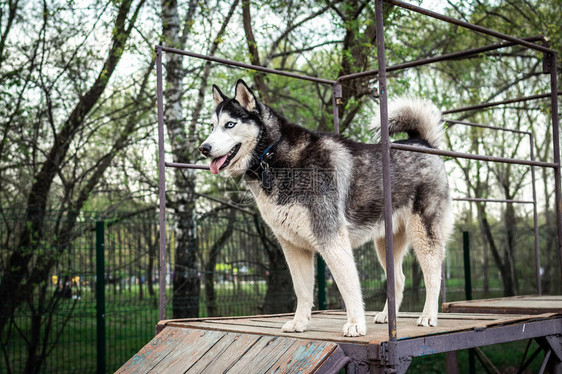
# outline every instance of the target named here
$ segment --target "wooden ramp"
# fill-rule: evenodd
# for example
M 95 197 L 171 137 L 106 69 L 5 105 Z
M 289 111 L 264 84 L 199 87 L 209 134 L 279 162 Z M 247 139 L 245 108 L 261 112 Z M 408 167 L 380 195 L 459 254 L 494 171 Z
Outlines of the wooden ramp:
M 254 335 L 221 331 L 213 331 L 175 327 L 167 327 L 125 364 L 117 373 L 262 373 L 326 373 L 331 368 L 343 366 L 346 362 L 345 354 L 335 343 L 275 336 Z

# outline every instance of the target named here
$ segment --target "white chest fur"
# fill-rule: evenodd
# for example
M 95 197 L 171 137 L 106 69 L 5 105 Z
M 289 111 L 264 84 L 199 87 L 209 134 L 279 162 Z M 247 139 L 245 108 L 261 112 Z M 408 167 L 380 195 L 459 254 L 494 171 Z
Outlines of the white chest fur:
M 258 183 L 249 183 L 250 188 L 255 198 L 262 217 L 276 235 L 290 242 L 296 246 L 306 249 L 313 249 L 316 241 L 311 226 L 312 228 L 309 211 L 303 206 L 298 204 L 293 204 L 281 205 L 277 204 L 275 196 L 268 196 L 259 185 Z

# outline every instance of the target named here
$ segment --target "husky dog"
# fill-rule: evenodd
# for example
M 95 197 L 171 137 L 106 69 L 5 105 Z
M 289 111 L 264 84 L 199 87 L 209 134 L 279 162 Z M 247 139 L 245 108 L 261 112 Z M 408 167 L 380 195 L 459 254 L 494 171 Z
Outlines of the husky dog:
M 254 197 L 263 218 L 273 231 L 282 247 L 290 270 L 297 299 L 297 306 L 294 318 L 282 327 L 284 332 L 304 332 L 309 325 L 313 301 L 315 252 L 320 253 L 329 267 L 346 305 L 347 321 L 343 327 L 343 336 L 357 336 L 367 334 L 361 288 L 352 249 L 374 239 L 380 264 L 386 267 L 385 252 L 380 144 L 366 144 L 355 142 L 334 134 L 316 133 L 291 123 L 259 100 L 243 80 L 236 83 L 234 99 L 225 96 L 217 86 L 213 86 L 213 96 L 216 107 L 212 117 L 213 131 L 200 147 L 201 153 L 212 159 L 210 169 L 213 174 L 221 173 L 231 177 L 243 175 Z M 410 243 L 423 270 L 426 292 L 425 307 L 416 324 L 422 326 L 436 326 L 442 262 L 445 255 L 445 244 L 451 227 L 450 202 L 447 174 L 440 156 L 396 150 L 391 150 L 391 167 L 396 311 L 402 300 L 405 277 L 402 270 L 402 262 Z M 420 100 L 401 99 L 389 107 L 390 134 L 406 132 L 410 138 L 399 143 L 432 148 L 438 147 L 440 113 L 434 105 Z M 375 323 L 387 323 L 387 304 L 375 317 Z

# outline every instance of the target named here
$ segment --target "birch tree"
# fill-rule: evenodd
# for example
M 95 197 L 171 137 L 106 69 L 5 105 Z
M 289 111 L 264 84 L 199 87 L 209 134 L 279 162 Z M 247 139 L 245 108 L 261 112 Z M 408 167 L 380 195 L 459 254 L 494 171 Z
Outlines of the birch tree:
M 195 192 L 196 176 L 194 170 L 176 169 L 174 173 L 174 195 L 171 203 L 174 213 L 176 236 L 174 252 L 175 253 L 173 279 L 173 318 L 188 317 L 197 317 L 199 312 L 200 278 L 198 265 L 197 222 L 195 207 L 197 196 Z M 184 89 L 183 83 L 185 75 L 182 66 L 182 55 L 167 53 L 165 62 L 166 74 L 164 96 L 165 101 L 164 118 L 173 156 L 174 162 L 194 163 L 199 157 L 199 143 L 197 126 L 201 115 L 211 67 L 209 63 L 203 65 L 197 82 L 199 86 L 194 100 L 186 100 L 182 96 Z M 196 16 L 202 17 L 199 2 L 190 0 L 184 18 L 180 16 L 179 3 L 175 0 L 161 0 L 163 45 L 185 50 Z M 233 15 L 239 0 L 230 1 L 228 11 L 211 39 L 207 54 L 212 55 L 216 53 L 227 26 Z M 184 101 L 188 101 L 190 120 L 185 119 Z M 218 8 L 226 3 L 218 2 Z

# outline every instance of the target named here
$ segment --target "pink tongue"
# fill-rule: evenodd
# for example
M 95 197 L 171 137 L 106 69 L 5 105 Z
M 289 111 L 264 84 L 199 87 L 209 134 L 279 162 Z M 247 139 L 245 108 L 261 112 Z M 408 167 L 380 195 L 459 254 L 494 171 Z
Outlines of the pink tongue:
M 223 165 L 227 158 L 228 154 L 225 154 L 225 155 L 219 158 L 213 159 L 210 164 L 210 171 L 214 174 L 218 174 L 219 172 L 220 167 Z

